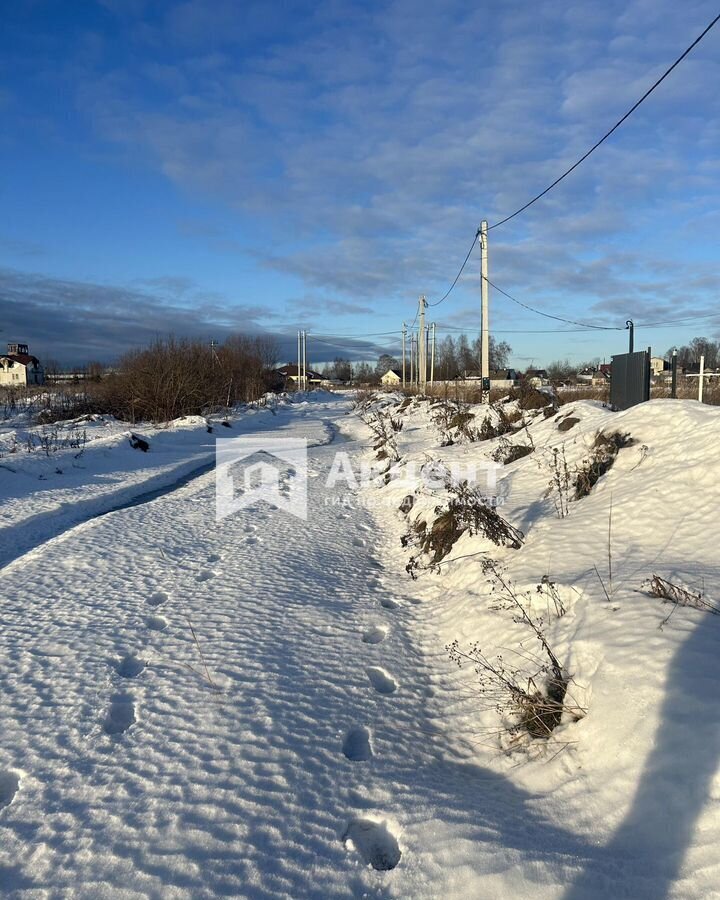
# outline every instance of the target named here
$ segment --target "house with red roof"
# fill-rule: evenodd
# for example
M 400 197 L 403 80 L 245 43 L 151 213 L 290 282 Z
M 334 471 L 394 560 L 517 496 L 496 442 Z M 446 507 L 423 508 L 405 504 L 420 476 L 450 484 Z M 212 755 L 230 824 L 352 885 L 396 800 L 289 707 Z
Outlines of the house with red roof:
M 6 354 L 0 356 L 0 386 L 13 387 L 32 385 L 42 385 L 44 381 L 44 371 L 39 359 L 29 353 L 27 344 L 17 343 L 8 343 Z

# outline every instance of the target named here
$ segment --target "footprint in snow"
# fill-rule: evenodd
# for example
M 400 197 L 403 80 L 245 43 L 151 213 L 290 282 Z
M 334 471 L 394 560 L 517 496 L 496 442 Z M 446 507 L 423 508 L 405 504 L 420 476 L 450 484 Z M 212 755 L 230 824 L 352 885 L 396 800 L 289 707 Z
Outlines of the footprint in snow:
M 208 556 L 206 561 L 211 564 L 214 563 L 221 561 L 221 557 L 220 554 L 214 553 Z
M 364 539 L 356 537 L 352 539 L 352 544 L 355 546 L 360 547 L 364 547 L 368 544 L 367 543 Z
M 12 803 L 20 785 L 20 779 L 19 774 L 11 770 L 0 770 L 0 809 L 10 805 Z
M 204 582 L 209 580 L 215 577 L 216 573 L 209 569 L 200 573 L 196 578 L 196 582 Z
M 250 546 L 258 544 L 258 538 L 254 536 L 250 536 L 246 538 L 245 538 L 244 542 L 245 544 Z
M 367 728 L 360 726 L 355 726 L 350 728 L 345 737 L 343 742 L 342 751 L 346 758 L 352 761 L 365 761 L 371 759 L 373 754 L 370 739 L 370 734 Z
M 169 598 L 168 594 L 162 591 L 156 591 L 147 598 L 147 602 L 150 606 L 157 607 L 165 603 Z
M 115 667 L 118 674 L 124 678 L 135 678 L 146 668 L 146 662 L 133 654 L 126 654 L 122 659 L 118 661 Z
M 370 644 L 379 644 L 387 637 L 387 629 L 379 626 L 373 626 L 365 631 L 362 636 L 362 642 Z
M 384 608 L 390 610 L 394 610 L 399 608 L 400 604 L 394 599 L 389 597 L 385 597 L 380 600 L 380 605 Z
M 103 726 L 106 733 L 110 735 L 115 735 L 123 733 L 129 729 L 136 721 L 134 700 L 131 695 L 123 693 L 117 693 L 111 699 L 111 703 Z
M 397 689 L 397 685 L 394 679 L 383 669 L 379 667 L 367 667 L 366 673 L 374 689 L 380 694 L 387 695 L 394 693 Z
M 168 627 L 168 621 L 164 617 L 158 616 L 151 616 L 145 619 L 146 627 L 151 630 L 159 631 L 163 631 Z
M 342 839 L 346 846 L 349 845 L 357 851 L 365 863 L 370 865 L 378 871 L 386 871 L 394 869 L 399 862 L 402 855 L 397 841 L 384 822 L 377 822 L 369 819 L 355 818 L 350 821 Z

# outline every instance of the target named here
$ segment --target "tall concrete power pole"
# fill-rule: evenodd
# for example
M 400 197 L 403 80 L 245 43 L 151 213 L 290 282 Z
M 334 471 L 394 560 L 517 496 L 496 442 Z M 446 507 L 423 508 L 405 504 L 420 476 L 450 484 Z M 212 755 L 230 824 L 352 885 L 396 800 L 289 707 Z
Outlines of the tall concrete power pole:
M 307 333 L 303 329 L 302 336 L 302 345 L 303 367 L 303 388 L 306 392 L 308 388 L 307 367 Z
M 405 388 L 406 386 L 406 324 L 407 323 L 403 322 L 402 333 L 402 387 Z
M 489 300 L 488 293 L 489 289 L 488 280 L 488 221 L 482 220 L 480 230 L 481 256 L 481 370 L 483 394 L 489 389 L 489 379 L 490 375 L 489 362 Z
M 419 297 L 419 327 L 418 350 L 418 384 L 422 392 L 425 390 L 427 375 L 427 360 L 426 349 L 427 351 L 425 328 L 425 314 L 426 300 L 424 296 Z
M 432 324 L 432 335 L 431 354 L 430 377 L 430 383 L 432 388 L 434 384 L 435 353 L 436 339 L 436 324 L 434 321 Z

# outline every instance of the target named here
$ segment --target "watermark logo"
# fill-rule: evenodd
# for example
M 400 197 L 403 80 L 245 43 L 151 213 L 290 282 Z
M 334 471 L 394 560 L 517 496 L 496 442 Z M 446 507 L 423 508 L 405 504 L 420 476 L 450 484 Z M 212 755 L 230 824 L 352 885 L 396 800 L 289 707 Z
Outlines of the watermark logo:
M 273 436 L 241 436 L 227 439 L 218 439 L 216 443 L 216 521 L 220 521 L 241 510 L 253 507 L 259 502 L 264 502 L 303 520 L 307 521 L 307 439 L 277 438 Z
M 304 521 L 308 520 L 308 485 L 307 440 L 261 435 L 218 439 L 216 443 L 216 522 L 242 510 L 255 509 L 258 503 L 263 502 Z M 405 486 L 408 493 L 414 493 L 419 485 L 428 494 L 442 500 L 453 485 L 466 484 L 476 490 L 479 498 L 488 505 L 499 506 L 504 503 L 506 491 L 496 478 L 503 465 L 487 460 L 454 460 L 448 464 L 438 461 L 370 461 L 366 458 L 356 461 L 345 451 L 337 451 L 324 480 L 324 504 L 374 507 L 388 503 L 397 506 L 397 495 L 363 490 L 373 485 L 382 486 L 393 482 Z

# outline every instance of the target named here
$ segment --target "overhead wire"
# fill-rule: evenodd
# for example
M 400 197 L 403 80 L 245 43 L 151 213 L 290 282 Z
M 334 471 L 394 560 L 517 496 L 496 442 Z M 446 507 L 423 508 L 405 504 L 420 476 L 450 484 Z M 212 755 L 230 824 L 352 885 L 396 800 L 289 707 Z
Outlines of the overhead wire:
M 358 333 L 346 334 L 322 333 L 316 333 L 308 330 L 308 334 L 317 338 L 347 338 L 370 337 L 394 335 L 401 334 L 402 332 L 400 329 L 391 331 L 359 334 Z
M 680 324 L 691 323 L 699 319 L 706 319 L 719 317 L 720 313 L 709 313 L 711 314 L 695 315 L 690 315 L 681 319 L 651 323 L 634 323 L 634 328 L 641 328 L 664 327 Z
M 708 33 L 720 19 L 719 13 L 706 27 L 702 32 L 615 124 L 588 150 L 571 166 L 566 170 L 546 188 L 512 213 L 506 216 L 497 222 L 489 226 L 488 230 L 495 229 L 519 215 L 547 194 L 577 168 L 617 130 L 657 88 Z
M 508 299 L 527 310 L 544 317 L 593 330 L 624 330 L 625 326 L 610 326 L 598 325 L 591 323 L 582 322 L 544 312 L 529 305 L 519 300 L 495 284 L 489 279 L 484 276 L 482 276 L 488 284 L 492 286 L 497 291 Z
M 704 38 L 720 19 L 719 13 L 683 52 L 607 132 L 578 159 L 547 187 L 513 212 L 489 226 L 488 230 L 495 229 L 519 215 L 547 194 L 576 169 L 618 129 L 662 83 Z M 579 325 L 594 330 L 623 330 L 623 326 L 603 326 L 580 322 L 540 311 L 516 299 L 487 279 L 487 283 L 513 302 L 539 315 L 569 324 Z M 436 307 L 443 303 L 455 288 L 469 260 L 481 229 L 477 229 L 470 247 L 451 285 L 442 297 L 438 300 L 427 304 L 428 307 Z M 413 328 L 418 317 L 417 310 L 410 328 Z M 655 327 L 652 325 L 635 327 Z
M 469 260 L 480 233 L 479 228 L 475 234 L 471 245 L 455 278 L 450 287 L 440 299 L 431 303 L 427 303 L 428 307 L 434 307 L 440 305 L 448 297 L 455 287 L 459 280 Z
M 575 329 L 558 329 L 536 330 L 514 329 L 493 329 L 493 334 L 559 334 L 594 333 L 595 329 L 577 328 Z M 454 333 L 465 334 L 473 330 L 460 327 L 445 327 L 438 325 L 436 330 L 440 333 Z

